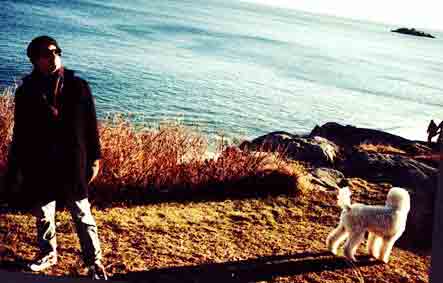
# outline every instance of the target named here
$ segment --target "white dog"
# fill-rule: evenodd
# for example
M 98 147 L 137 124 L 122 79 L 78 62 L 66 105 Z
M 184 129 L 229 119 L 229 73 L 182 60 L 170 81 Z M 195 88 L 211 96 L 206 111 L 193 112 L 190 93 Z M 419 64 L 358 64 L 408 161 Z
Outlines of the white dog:
M 367 244 L 368 253 L 374 257 L 387 263 L 393 246 L 397 239 L 401 236 L 405 229 L 406 225 L 407 216 L 410 209 L 410 200 L 409 193 L 404 189 L 396 187 L 391 188 L 387 196 L 385 206 L 377 206 L 355 203 L 351 205 L 350 191 L 348 187 L 344 187 L 339 190 L 338 199 L 338 204 L 342 209 L 339 226 L 328 235 L 326 242 L 328 248 L 332 253 L 337 254 L 338 246 L 347 238 L 344 248 L 344 254 L 349 259 L 355 261 L 355 252 L 364 239 L 366 231 L 369 232 Z

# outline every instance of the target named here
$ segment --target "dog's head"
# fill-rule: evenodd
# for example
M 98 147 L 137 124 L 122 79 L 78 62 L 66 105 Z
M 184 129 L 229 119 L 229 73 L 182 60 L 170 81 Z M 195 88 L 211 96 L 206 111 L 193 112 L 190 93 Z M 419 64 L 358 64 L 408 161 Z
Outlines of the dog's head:
M 396 187 L 392 187 L 388 193 L 386 201 L 386 205 L 394 208 L 400 210 L 407 212 L 410 210 L 410 197 L 408 191 L 402 188 Z

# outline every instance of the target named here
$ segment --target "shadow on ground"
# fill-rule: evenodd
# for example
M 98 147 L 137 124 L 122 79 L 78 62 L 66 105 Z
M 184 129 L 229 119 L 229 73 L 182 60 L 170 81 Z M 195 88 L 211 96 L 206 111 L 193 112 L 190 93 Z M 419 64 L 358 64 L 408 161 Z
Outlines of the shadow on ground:
M 297 180 L 294 176 L 278 171 L 268 171 L 264 172 L 258 172 L 255 175 L 245 176 L 228 180 L 203 183 L 197 186 L 186 186 L 186 184 L 170 186 L 160 189 L 138 188 L 121 188 L 116 191 L 105 187 L 98 187 L 92 190 L 91 198 L 97 206 L 107 206 L 110 204 L 116 205 L 120 202 L 126 205 L 142 205 L 169 202 L 187 203 L 192 202 L 222 201 L 228 199 L 264 198 L 268 196 L 283 195 L 291 195 L 296 196 L 298 193 L 297 184 Z
M 130 206 L 145 205 L 169 202 L 187 203 L 192 202 L 222 201 L 228 199 L 264 198 L 269 196 L 286 195 L 297 196 L 298 192 L 297 185 L 297 179 L 293 176 L 277 171 L 268 171 L 257 175 L 247 176 L 222 182 L 214 182 L 202 184 L 197 187 L 190 188 L 185 186 L 170 186 L 163 189 L 155 189 L 135 187 L 116 188 L 105 186 L 100 186 L 92 187 L 89 192 L 89 198 L 93 205 L 99 208 L 104 208 L 118 206 Z M 16 192 L 7 194 L 3 199 L 8 201 L 2 203 L 2 196 L 0 193 L 0 214 L 19 212 L 29 212 L 32 206 L 32 199 L 23 198 L 24 192 L 20 192 L 16 187 Z M 63 207 L 62 201 L 58 201 L 57 207 Z
M 268 256 L 247 260 L 205 264 L 194 266 L 184 266 L 154 269 L 147 271 L 131 272 L 123 274 L 114 274 L 109 281 L 123 282 L 176 283 L 219 282 L 230 283 L 268 281 L 276 277 L 294 276 L 306 273 L 316 273 L 326 271 L 342 270 L 366 266 L 372 266 L 382 263 L 371 259 L 367 256 L 358 257 L 359 262 L 353 263 L 344 258 L 332 256 L 329 252 L 314 253 L 308 252 L 289 255 Z M 0 261 L 0 270 L 11 272 L 22 272 L 27 270 L 26 266 L 29 262 L 20 258 L 16 258 L 15 261 Z M 68 282 L 70 277 L 45 276 L 46 279 L 69 279 L 61 282 Z M 32 274 L 26 273 L 28 276 Z
M 14 272 L 26 271 L 28 269 L 28 265 L 32 262 L 24 259 L 20 257 L 15 257 L 14 260 L 0 261 L 0 270 L 4 270 Z
M 346 259 L 333 256 L 328 252 L 316 253 L 307 252 L 288 255 L 269 256 L 253 259 L 220 263 L 205 264 L 196 266 L 186 266 L 156 269 L 138 272 L 132 272 L 125 274 L 116 274 L 110 279 L 115 280 L 133 282 L 157 282 L 168 283 L 183 282 L 187 283 L 206 282 L 246 282 L 269 281 L 276 277 L 289 276 L 293 276 L 306 273 L 340 270 L 353 268 L 363 266 L 371 266 L 381 263 L 378 261 L 372 260 L 368 257 L 360 257 L 358 263 L 352 263 Z

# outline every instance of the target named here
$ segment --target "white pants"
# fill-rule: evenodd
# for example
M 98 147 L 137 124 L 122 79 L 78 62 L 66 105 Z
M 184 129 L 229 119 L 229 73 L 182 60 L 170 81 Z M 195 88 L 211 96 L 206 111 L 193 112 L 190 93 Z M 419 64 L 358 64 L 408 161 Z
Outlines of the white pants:
M 74 221 L 81 246 L 83 260 L 86 265 L 89 266 L 101 260 L 102 256 L 96 223 L 91 212 L 90 204 L 87 198 L 76 201 L 68 201 L 67 206 Z M 37 225 L 37 239 L 41 254 L 47 254 L 51 252 L 56 252 L 57 245 L 56 238 L 56 226 L 55 221 L 56 201 L 52 201 L 34 209 Z

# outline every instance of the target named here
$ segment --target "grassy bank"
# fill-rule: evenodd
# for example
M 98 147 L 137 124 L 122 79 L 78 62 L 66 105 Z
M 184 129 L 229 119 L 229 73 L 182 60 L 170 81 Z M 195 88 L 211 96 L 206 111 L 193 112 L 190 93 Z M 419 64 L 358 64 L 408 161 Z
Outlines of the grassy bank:
M 94 182 L 91 197 L 97 204 L 108 205 L 117 202 L 134 203 L 166 192 L 183 196 L 203 192 L 213 194 L 219 192 L 223 193 L 235 186 L 239 190 L 256 190 L 248 185 L 260 183 L 269 176 L 276 179 L 280 176 L 284 179 L 298 178 L 303 172 L 303 166 L 295 162 L 288 163 L 284 158 L 282 153 L 260 155 L 240 151 L 223 143 L 217 146 L 216 158 L 207 159 L 208 145 L 206 137 L 197 131 L 174 122 L 161 123 L 157 128 L 138 130 L 120 115 L 113 115 L 99 122 L 99 128 L 102 151 L 102 166 L 100 174 Z M 7 164 L 8 149 L 12 138 L 13 118 L 13 110 L 14 104 L 12 90 L 4 90 L 0 98 L 0 162 Z
M 172 123 L 162 125 L 158 128 L 140 131 L 119 116 L 100 121 L 100 131 L 103 156 L 103 170 L 92 187 L 93 210 L 99 229 L 106 268 L 113 279 L 129 280 L 134 279 L 151 282 L 401 282 L 426 282 L 431 258 L 416 251 L 395 247 L 388 265 L 360 256 L 360 261 L 355 264 L 326 252 L 325 239 L 338 222 L 340 211 L 336 204 L 335 194 L 311 182 L 310 176 L 302 163 L 286 160 L 283 149 L 279 154 L 256 154 L 238 151 L 233 147 L 219 146 L 218 158 L 206 159 L 207 143 L 204 136 L 194 130 Z M 24 271 L 23 265 L 37 255 L 35 220 L 28 212 L 0 209 L 0 270 Z M 60 259 L 57 265 L 44 272 L 48 275 L 76 277 L 85 276 L 86 270 L 80 268 L 80 250 L 74 227 L 68 212 L 62 209 L 56 216 Z M 372 184 L 360 179 L 347 179 L 355 201 L 374 204 L 383 204 L 389 185 Z M 7 150 L 11 137 L 13 100 L 11 92 L 0 95 L 0 160 L 7 162 Z M 362 150 L 392 152 L 398 149 L 371 145 L 362 145 Z M 364 255 L 364 244 L 357 254 Z
M 298 197 L 283 196 L 271 196 L 260 198 L 228 199 L 216 201 L 204 200 L 185 202 L 177 201 L 138 206 L 121 206 L 103 209 L 94 209 L 104 254 L 104 263 L 112 278 L 125 280 L 136 279 L 151 282 L 340 282 L 426 282 L 430 258 L 395 246 L 389 265 L 371 261 L 364 257 L 364 247 L 359 248 L 360 262 L 355 264 L 326 252 L 324 241 L 337 222 L 339 213 L 334 196 L 310 186 L 300 188 Z M 37 251 L 34 222 L 29 214 L 4 214 L 0 223 L 0 235 L 3 240 L 0 245 L 1 268 L 8 270 L 23 270 L 16 264 L 33 258 Z M 79 245 L 72 222 L 68 213 L 64 211 L 57 214 L 57 225 L 60 259 L 59 264 L 44 273 L 49 275 L 82 277 L 87 272 L 79 266 Z M 359 186 L 371 186 L 360 180 L 350 181 L 355 190 Z M 381 202 L 381 198 L 372 202 Z

